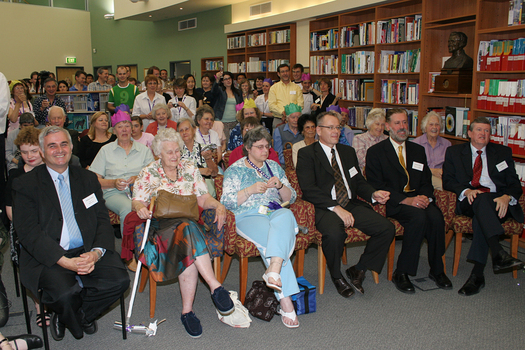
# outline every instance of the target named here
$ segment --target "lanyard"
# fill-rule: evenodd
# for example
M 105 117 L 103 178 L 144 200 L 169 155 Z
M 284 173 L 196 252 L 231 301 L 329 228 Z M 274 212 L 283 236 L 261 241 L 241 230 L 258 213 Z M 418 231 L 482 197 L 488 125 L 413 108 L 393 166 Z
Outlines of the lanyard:
M 204 136 L 200 130 L 200 127 L 198 130 L 201 137 L 205 145 L 207 145 L 206 140 L 205 142 Z M 208 134 L 209 140 L 210 141 L 208 141 L 211 146 L 211 133 Z
M 180 117 L 182 107 L 179 106 L 178 109 L 178 113 Z M 186 95 L 184 95 L 181 102 L 185 103 L 184 102 Z M 178 96 L 176 96 L 176 101 L 178 105 L 179 98 L 178 100 Z M 202 137 L 202 134 L 201 135 Z M 210 142 L 211 144 L 211 141 Z
M 154 105 L 151 105 L 149 97 L 147 97 L 148 104 L 150 109 L 150 113 L 151 112 L 153 107 L 155 106 L 156 100 L 157 99 L 154 99 L 153 104 Z
M 248 163 L 259 173 L 265 178 L 268 180 L 272 177 L 274 176 L 273 173 L 267 163 L 265 161 L 264 163 L 270 175 L 271 176 L 266 175 L 262 170 L 253 163 L 252 163 L 248 157 L 246 157 Z

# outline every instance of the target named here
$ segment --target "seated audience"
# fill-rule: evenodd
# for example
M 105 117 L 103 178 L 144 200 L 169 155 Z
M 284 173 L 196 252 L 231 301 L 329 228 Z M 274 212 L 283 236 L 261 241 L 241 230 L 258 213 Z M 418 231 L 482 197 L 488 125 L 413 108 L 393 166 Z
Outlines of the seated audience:
M 239 85 L 242 95 L 243 100 L 252 99 L 253 101 L 254 97 L 252 91 L 251 85 L 249 81 L 245 79 L 241 80 Z
M 143 124 L 144 132 L 148 125 L 154 121 L 152 111 L 153 107 L 157 104 L 165 104 L 165 98 L 161 95 L 156 92 L 158 84 L 158 78 L 152 75 L 148 75 L 145 79 L 146 87 L 146 91 L 138 95 L 135 99 L 133 106 L 133 111 L 132 116 L 139 116 L 143 120 Z
M 86 78 L 86 72 L 82 71 L 83 70 L 78 70 L 75 74 L 75 84 L 68 90 L 71 91 L 87 91 Z M 60 82 L 59 84 L 59 90 L 60 88 Z
M 431 111 L 422 119 L 421 124 L 422 135 L 414 139 L 413 142 L 422 145 L 425 149 L 428 165 L 432 173 L 432 184 L 435 189 L 442 190 L 442 181 L 443 165 L 445 158 L 446 149 L 451 146 L 451 142 L 439 135 L 443 121 L 438 113 Z
M 304 139 L 300 141 L 293 144 L 292 150 L 292 154 L 293 164 L 295 168 L 297 165 L 297 156 L 300 149 L 313 143 L 316 142 L 316 134 L 317 120 L 316 116 L 309 114 L 303 114 L 298 120 L 297 125 L 298 131 L 303 135 Z
M 19 133 L 22 129 L 29 128 L 34 128 L 34 124 L 35 120 L 34 116 L 30 113 L 26 112 L 27 113 L 23 113 L 19 120 L 20 120 L 19 128 L 15 130 L 10 131 L 7 136 L 5 144 L 5 156 L 8 172 L 9 170 L 19 168 L 21 159 L 20 154 L 20 149 L 16 146 L 15 141 Z
M 66 80 L 62 80 L 58 82 L 58 92 L 63 93 L 61 92 L 66 92 L 70 91 L 69 89 L 69 85 Z
M 186 94 L 189 96 L 194 98 L 196 102 L 196 108 L 202 107 L 203 103 L 203 97 L 200 93 L 196 91 L 196 84 L 195 77 L 191 74 L 187 74 L 183 77 L 186 81 Z
M 151 66 L 148 70 L 147 69 L 146 76 L 151 75 L 155 76 L 158 79 L 160 79 L 160 68 L 159 68 L 156 66 Z M 143 91 L 147 89 L 147 83 L 145 80 L 141 85 L 141 91 Z M 166 86 L 165 82 L 161 79 L 161 86 L 163 90 Z
M 240 122 L 240 127 L 242 131 L 242 137 L 244 138 L 245 134 L 250 130 L 261 125 L 258 119 L 253 117 L 246 117 Z M 229 159 L 229 163 L 230 165 L 234 163 L 238 160 L 244 157 L 244 150 L 243 143 L 234 149 L 230 154 Z M 278 154 L 273 148 L 269 148 L 269 154 L 268 159 L 272 160 L 276 162 L 279 162 Z
M 340 121 L 341 130 L 340 134 L 339 143 L 349 146 L 352 146 L 352 142 L 354 137 L 353 131 L 349 127 L 345 127 L 345 120 L 341 114 L 341 109 L 339 106 L 335 105 L 331 105 L 325 110 L 328 112 L 339 114 L 341 122 Z
M 111 87 L 115 86 L 116 82 L 116 77 L 115 75 L 110 73 L 108 76 L 108 78 L 107 82 Z
M 95 112 L 90 118 L 90 127 L 88 133 L 80 139 L 78 155 L 82 167 L 85 168 L 90 168 L 89 167 L 101 148 L 105 145 L 116 140 L 116 136 L 108 131 L 109 127 L 109 120 L 108 115 L 104 112 Z
M 73 150 L 73 154 L 78 157 L 79 143 L 79 134 L 77 130 L 71 129 L 65 129 L 66 116 L 65 110 L 63 108 L 56 106 L 52 106 L 48 111 L 48 120 L 50 125 L 54 125 L 63 128 L 70 134 L 72 140 Z
M 269 92 L 273 82 L 270 78 L 265 78 L 262 83 L 261 89 L 262 93 L 258 94 L 257 98 L 255 99 L 255 103 L 257 107 L 261 113 L 262 118 L 261 119 L 262 124 L 269 130 L 270 134 L 274 133 L 273 132 L 273 115 L 269 108 L 268 102 L 268 98 Z
M 158 104 L 153 107 L 152 114 L 155 121 L 149 125 L 146 129 L 146 133 L 149 133 L 155 136 L 159 130 L 167 128 L 172 128 L 176 130 L 177 128 L 177 123 L 171 120 L 172 114 L 170 110 L 166 104 Z
M 280 164 L 284 166 L 284 159 L 283 150 L 287 143 L 291 143 L 292 145 L 304 139 L 303 135 L 298 131 L 297 125 L 298 119 L 301 114 L 302 108 L 296 104 L 292 103 L 285 106 L 286 118 L 286 123 L 279 126 L 274 130 L 274 149 L 278 152 L 279 156 Z
M 150 149 L 155 135 L 145 132 L 143 132 L 143 126 L 142 119 L 138 116 L 133 116 L 132 118 L 131 116 L 132 128 L 132 136 L 133 140 L 138 142 L 148 147 Z
M 45 126 L 47 120 L 49 109 L 54 106 L 61 107 L 64 111 L 66 107 L 64 102 L 56 95 L 57 89 L 57 81 L 51 78 L 49 78 L 44 81 L 45 94 L 35 99 L 33 106 L 36 119 L 41 126 Z
M 263 276 L 267 286 L 275 291 L 276 298 L 280 301 L 282 321 L 287 328 L 296 328 L 300 325 L 290 296 L 299 292 L 299 288 L 290 258 L 294 250 L 298 227 L 293 213 L 288 209 L 280 208 L 280 204 L 284 202 L 294 203 L 296 194 L 286 177 L 283 169 L 275 161 L 267 160 L 271 142 L 271 137 L 264 127 L 260 126 L 247 132 L 244 139 L 245 157 L 231 165 L 225 172 L 223 192 L 221 202 L 235 214 L 237 233 L 257 246 L 263 261 L 267 269 Z M 264 206 L 264 212 L 261 211 Z
M 240 104 L 236 106 L 237 113 L 236 118 L 239 123 L 232 129 L 230 135 L 228 145 L 228 150 L 232 150 L 236 148 L 243 143 L 243 138 L 240 124 L 244 118 L 249 117 L 254 117 L 258 119 L 260 124 L 261 117 L 262 113 L 257 107 L 253 99 L 249 99 Z
M 365 171 L 366 159 L 367 150 L 372 146 L 388 138 L 384 133 L 385 125 L 385 112 L 380 108 L 374 108 L 369 113 L 366 119 L 367 132 L 355 136 L 353 140 L 353 148 L 355 149 L 361 171 L 364 175 Z
M 222 156 L 222 147 L 220 139 L 218 133 L 211 129 L 214 122 L 214 110 L 207 106 L 203 106 L 196 111 L 195 120 L 197 124 L 198 128 L 196 133 L 195 140 L 200 144 L 201 144 L 204 150 L 211 150 L 214 161 L 218 164 L 221 162 Z
M 255 86 L 253 90 L 254 99 L 256 99 L 258 96 L 263 94 L 262 86 L 265 79 L 266 78 L 262 75 L 258 76 L 257 76 L 255 80 Z
M 311 78 L 309 73 L 304 73 L 306 74 L 302 74 L 302 79 L 301 84 L 304 102 L 304 106 L 302 112 L 302 114 L 308 114 L 312 113 L 311 105 L 314 103 L 314 99 L 318 98 L 317 97 L 317 96 L 312 90 Z
M 161 229 L 156 232 L 156 239 L 166 243 L 165 247 L 146 246 L 145 251 L 146 266 L 158 266 L 155 275 L 157 281 L 167 281 L 178 277 L 182 298 L 182 308 L 181 321 L 190 337 L 196 338 L 202 336 L 202 327 L 193 310 L 193 305 L 199 274 L 206 282 L 210 288 L 212 301 L 219 312 L 223 315 L 231 314 L 234 310 L 234 305 L 228 293 L 215 278 L 203 230 L 192 220 L 188 218 L 176 218 L 174 219 L 159 219 Z M 196 195 L 198 206 L 204 209 L 215 209 L 218 229 L 222 229 L 226 219 L 226 208 L 207 193 L 207 188 L 193 160 L 181 159 L 181 150 L 184 145 L 178 133 L 172 129 L 165 129 L 160 131 L 154 139 L 153 148 L 155 155 L 160 158 L 141 170 L 133 190 L 133 209 L 141 219 L 149 219 L 153 215 L 148 209 L 150 200 L 162 190 L 177 195 Z M 148 254 L 152 249 L 154 254 Z
M 194 98 L 186 94 L 186 81 L 181 78 L 174 80 L 173 89 L 175 96 L 169 101 L 168 106 L 171 110 L 172 116 L 172 120 L 176 122 L 181 118 L 190 118 L 194 117 L 196 110 L 196 102 Z
M 341 128 L 342 126 L 341 134 L 345 136 L 346 141 L 347 141 L 349 146 L 353 146 L 353 140 L 355 135 L 353 130 L 352 129 L 348 124 L 349 120 L 349 112 L 348 108 L 340 107 L 341 121 Z
M 94 78 L 93 74 L 90 73 L 86 75 L 86 85 L 87 85 L 91 84 L 94 80 Z
M 97 73 L 98 79 L 95 81 L 89 84 L 87 90 L 90 91 L 107 91 L 111 90 L 112 86 L 111 85 L 107 83 L 109 75 L 109 70 L 106 68 L 101 67 L 97 69 Z
M 106 207 L 120 216 L 121 230 L 123 229 L 125 216 L 131 212 L 131 188 L 140 170 L 146 166 L 154 160 L 152 153 L 149 148 L 131 138 L 131 118 L 125 112 L 119 111 L 112 116 L 113 132 L 117 135 L 117 140 L 102 147 L 93 161 L 89 170 L 97 174 L 102 189 Z

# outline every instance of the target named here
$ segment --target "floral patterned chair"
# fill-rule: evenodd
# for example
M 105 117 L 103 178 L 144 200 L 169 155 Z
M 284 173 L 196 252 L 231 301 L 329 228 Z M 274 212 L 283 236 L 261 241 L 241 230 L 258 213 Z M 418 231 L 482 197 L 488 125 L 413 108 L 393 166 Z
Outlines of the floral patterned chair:
M 292 147 L 293 145 L 289 142 L 285 144 L 285 148 L 283 150 L 283 155 L 285 163 L 285 171 L 294 171 L 295 169 L 294 164 L 293 166 Z

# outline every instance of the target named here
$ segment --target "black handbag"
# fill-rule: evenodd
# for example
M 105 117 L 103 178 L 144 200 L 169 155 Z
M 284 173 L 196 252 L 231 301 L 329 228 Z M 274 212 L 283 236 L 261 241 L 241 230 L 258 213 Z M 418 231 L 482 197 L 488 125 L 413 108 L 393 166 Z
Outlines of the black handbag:
M 251 315 L 265 321 L 269 322 L 277 311 L 279 304 L 273 292 L 266 285 L 265 281 L 254 281 L 250 290 L 247 292 L 244 305 L 247 308 Z

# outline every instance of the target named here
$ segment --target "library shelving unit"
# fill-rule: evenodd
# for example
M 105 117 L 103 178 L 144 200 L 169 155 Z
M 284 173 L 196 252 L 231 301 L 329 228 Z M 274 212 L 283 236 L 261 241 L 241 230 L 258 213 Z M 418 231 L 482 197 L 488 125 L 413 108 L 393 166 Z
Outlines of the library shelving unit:
M 222 56 L 218 57 L 212 57 L 202 58 L 201 61 L 201 77 L 206 73 L 213 74 L 217 73 L 220 69 L 224 67 L 224 58 L 225 57 Z
M 262 76 L 271 78 L 275 80 L 278 79 L 276 71 L 277 66 L 282 63 L 288 63 L 292 65 L 296 63 L 296 27 L 295 23 L 289 23 L 276 26 L 262 28 L 240 33 L 234 33 L 227 36 L 227 65 L 223 68 L 235 74 L 242 72 L 247 74 L 248 79 L 254 79 L 258 76 Z

